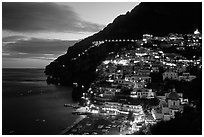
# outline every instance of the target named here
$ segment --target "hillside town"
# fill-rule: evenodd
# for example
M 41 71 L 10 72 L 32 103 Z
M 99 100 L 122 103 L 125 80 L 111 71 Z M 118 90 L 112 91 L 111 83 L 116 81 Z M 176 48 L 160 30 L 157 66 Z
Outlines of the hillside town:
M 192 58 L 179 54 L 179 52 L 184 52 L 189 48 L 196 50 L 201 50 L 202 34 L 197 30 L 192 34 L 188 34 L 184 35 L 180 34 L 170 34 L 165 37 L 159 37 L 148 34 L 143 34 L 143 39 L 139 40 L 124 39 L 96 41 L 93 42 L 93 47 L 98 46 L 106 42 L 110 42 L 115 43 L 119 42 L 132 41 L 132 44 L 130 44 L 117 53 L 110 53 L 109 55 L 96 69 L 97 78 L 91 85 L 88 90 L 83 92 L 81 104 L 85 107 L 80 108 L 75 112 L 78 114 L 86 114 L 86 118 L 77 124 L 64 134 L 123 134 L 121 135 L 130 134 L 136 134 L 141 132 L 144 134 L 151 134 L 150 127 L 156 124 L 160 121 L 168 121 L 175 118 L 178 113 L 182 114 L 185 106 L 196 107 L 189 99 L 185 92 L 178 91 L 174 84 L 166 87 L 167 83 L 171 83 L 173 81 L 174 83 L 185 82 L 190 83 L 199 76 L 202 68 L 202 60 L 201 55 L 196 54 Z M 162 50 L 168 48 L 174 48 L 176 52 L 168 53 Z M 74 83 L 74 86 L 79 86 L 78 83 Z M 196 68 L 196 72 L 191 70 Z M 83 90 L 83 85 L 81 85 Z

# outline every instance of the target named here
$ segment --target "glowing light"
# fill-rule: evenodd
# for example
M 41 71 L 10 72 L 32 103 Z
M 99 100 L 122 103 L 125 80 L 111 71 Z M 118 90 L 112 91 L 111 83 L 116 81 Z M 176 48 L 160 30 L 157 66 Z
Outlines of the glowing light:
M 110 61 L 109 60 L 105 60 L 104 62 L 103 60 L 103 64 L 105 64 L 105 65 L 109 63 Z
M 118 63 L 118 64 L 127 65 L 128 65 L 128 60 L 120 60 Z
M 93 110 L 90 112 L 95 113 L 99 113 L 99 111 L 97 110 Z
M 103 97 L 103 94 L 99 94 L 100 97 Z
M 194 34 L 200 34 L 200 33 L 197 28 L 194 32 Z
M 91 104 L 90 103 L 89 99 L 87 102 L 87 105 Z

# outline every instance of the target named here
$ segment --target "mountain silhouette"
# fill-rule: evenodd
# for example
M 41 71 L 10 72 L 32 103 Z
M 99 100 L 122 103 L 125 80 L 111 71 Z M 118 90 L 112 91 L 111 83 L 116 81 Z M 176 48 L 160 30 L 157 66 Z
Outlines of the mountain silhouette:
M 79 42 L 68 48 L 67 53 L 59 57 L 48 65 L 46 66 L 45 73 L 48 77 L 48 82 L 53 83 L 67 85 L 71 84 L 73 82 L 77 82 L 89 85 L 96 77 L 95 73 L 96 66 L 100 64 L 101 61 L 105 59 L 110 52 L 116 52 L 120 50 L 126 43 L 119 43 L 115 44 L 111 43 L 105 43 L 100 45 L 99 47 L 93 48 L 85 55 L 78 57 L 79 53 L 81 55 L 84 51 L 88 49 L 92 46 L 92 42 L 95 41 L 109 39 L 141 39 L 143 34 L 147 33 L 151 34 L 155 36 L 164 36 L 170 33 L 176 33 L 185 34 L 192 33 L 195 29 L 202 30 L 202 2 L 145 2 L 141 3 L 130 11 L 123 15 L 118 16 L 113 22 L 107 25 L 104 29 L 97 33 L 91 36 L 84 39 Z

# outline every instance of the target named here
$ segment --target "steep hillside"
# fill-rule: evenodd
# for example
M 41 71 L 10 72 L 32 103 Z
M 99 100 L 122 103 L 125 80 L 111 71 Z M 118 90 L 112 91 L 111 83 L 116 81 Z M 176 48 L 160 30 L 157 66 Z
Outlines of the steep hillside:
M 68 50 L 66 54 L 59 57 L 54 61 L 47 66 L 46 67 L 45 74 L 48 75 L 48 82 L 53 83 L 67 85 L 71 84 L 73 82 L 78 82 L 83 84 L 88 85 L 94 80 L 95 76 L 94 72 L 97 65 L 111 52 L 116 52 L 129 43 L 119 43 L 115 44 L 111 43 L 106 43 L 102 44 L 98 47 L 91 48 L 86 54 L 82 55 L 81 54 L 92 46 L 93 41 L 109 39 L 140 39 L 144 33 L 148 33 L 159 36 L 163 36 L 169 33 L 183 33 L 181 34 L 191 33 L 197 28 L 202 31 L 202 2 L 192 3 L 189 2 L 185 3 L 165 3 L 159 3 L 155 2 L 153 3 L 141 3 L 137 6 L 130 12 L 127 12 L 126 15 L 120 15 L 111 23 L 101 31 L 97 33 L 92 36 L 86 38 L 77 43 L 73 46 L 68 48 Z M 79 53 L 82 56 L 78 57 Z

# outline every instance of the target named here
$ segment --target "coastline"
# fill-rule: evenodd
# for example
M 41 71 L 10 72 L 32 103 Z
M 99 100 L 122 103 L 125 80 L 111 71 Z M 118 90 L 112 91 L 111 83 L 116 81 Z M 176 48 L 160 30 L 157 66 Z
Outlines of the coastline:
M 80 117 L 70 126 L 69 126 L 65 129 L 58 134 L 61 135 L 62 135 L 66 133 L 76 125 L 88 116 L 86 115 L 80 115 Z

